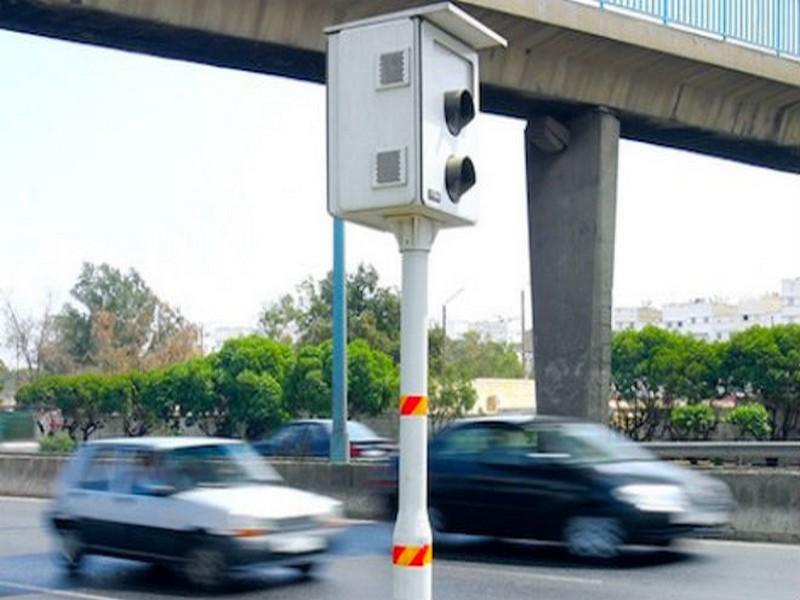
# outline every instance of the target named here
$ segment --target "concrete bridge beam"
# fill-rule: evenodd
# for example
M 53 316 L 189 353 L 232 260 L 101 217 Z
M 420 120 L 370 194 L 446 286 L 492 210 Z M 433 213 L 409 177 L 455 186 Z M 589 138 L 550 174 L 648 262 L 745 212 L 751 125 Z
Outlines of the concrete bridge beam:
M 533 118 L 526 129 L 526 150 L 534 343 L 537 407 L 538 413 L 573 416 L 603 422 L 607 419 L 610 382 L 611 313 L 618 159 L 620 124 L 617 118 L 606 111 L 598 110 L 577 117 L 565 123 L 569 131 L 569 144 L 557 153 L 541 142 L 541 121 Z

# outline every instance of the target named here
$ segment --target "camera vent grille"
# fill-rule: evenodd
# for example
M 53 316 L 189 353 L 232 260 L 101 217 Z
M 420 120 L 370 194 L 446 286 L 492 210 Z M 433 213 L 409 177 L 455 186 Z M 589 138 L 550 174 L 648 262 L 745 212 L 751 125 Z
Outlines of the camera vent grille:
M 379 85 L 381 88 L 388 87 L 394 87 L 404 85 L 408 83 L 408 68 L 407 51 L 401 50 L 382 54 L 379 57 L 379 63 L 378 67 L 379 73 Z
M 376 153 L 374 177 L 374 185 L 378 187 L 396 185 L 401 185 L 405 183 L 405 152 L 401 149 L 393 149 Z

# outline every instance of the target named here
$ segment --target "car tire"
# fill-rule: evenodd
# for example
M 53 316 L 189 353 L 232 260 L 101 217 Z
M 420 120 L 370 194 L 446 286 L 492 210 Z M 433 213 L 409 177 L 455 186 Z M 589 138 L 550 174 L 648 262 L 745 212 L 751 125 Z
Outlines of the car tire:
M 583 558 L 604 559 L 610 559 L 619 555 L 624 539 L 623 530 L 617 519 L 609 517 L 593 517 L 582 516 L 569 519 L 564 529 L 563 539 L 570 553 L 575 556 Z
M 59 551 L 59 558 L 62 566 L 71 573 L 77 572 L 80 568 L 83 559 L 85 555 L 85 544 L 78 530 L 71 528 L 60 530 Z
M 206 590 L 212 590 L 218 588 L 226 581 L 228 573 L 228 565 L 225 555 L 221 550 L 209 545 L 194 547 L 186 553 L 183 573 L 186 579 L 191 585 Z

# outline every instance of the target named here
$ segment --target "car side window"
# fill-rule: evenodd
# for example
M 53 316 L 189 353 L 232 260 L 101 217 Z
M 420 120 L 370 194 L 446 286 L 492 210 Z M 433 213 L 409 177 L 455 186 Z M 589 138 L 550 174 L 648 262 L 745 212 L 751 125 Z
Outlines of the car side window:
M 116 453 L 115 447 L 101 447 L 96 450 L 85 470 L 78 485 L 82 489 L 96 491 L 109 491 L 114 474 Z
M 328 445 L 328 435 L 323 425 L 313 424 L 308 429 L 307 446 L 312 453 L 325 453 Z
M 293 453 L 299 441 L 301 426 L 294 424 L 286 426 L 277 432 L 272 439 L 273 447 L 275 453 L 287 455 Z
M 117 493 L 139 495 L 152 495 L 153 487 L 166 483 L 166 478 L 163 471 L 160 454 L 148 449 L 129 449 L 118 452 L 114 477 L 111 487 L 112 491 Z
M 447 434 L 441 442 L 440 451 L 447 454 L 470 454 L 483 452 L 491 447 L 491 442 L 493 434 L 490 428 L 481 426 L 473 426 L 454 430 Z
M 568 438 L 563 433 L 560 427 L 549 426 L 540 428 L 535 430 L 537 442 L 535 452 L 543 457 L 556 457 L 563 460 L 568 459 L 573 455 L 574 449 Z
M 446 436 L 440 447 L 440 452 L 452 454 L 474 454 L 492 451 L 529 452 L 535 447 L 535 437 L 523 428 L 511 425 L 491 423 L 491 424 L 456 429 Z

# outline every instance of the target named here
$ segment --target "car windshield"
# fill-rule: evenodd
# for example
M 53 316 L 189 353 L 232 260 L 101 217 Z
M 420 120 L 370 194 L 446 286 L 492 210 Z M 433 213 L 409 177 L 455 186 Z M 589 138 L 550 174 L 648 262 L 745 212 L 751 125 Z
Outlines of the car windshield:
M 599 463 L 655 460 L 654 456 L 639 445 L 606 427 L 598 425 L 581 423 L 555 426 L 551 428 L 543 428 L 537 431 L 538 451 L 545 454 L 562 454 L 567 456 L 571 461 L 592 464 Z
M 369 428 L 361 423 L 358 422 L 348 421 L 347 427 L 348 435 L 350 441 L 365 441 L 376 440 L 379 436 Z
M 164 454 L 162 465 L 166 480 L 179 489 L 190 489 L 196 487 L 225 487 L 256 483 L 273 483 L 282 481 L 280 475 L 246 444 L 233 443 L 229 444 L 214 444 L 177 448 Z

